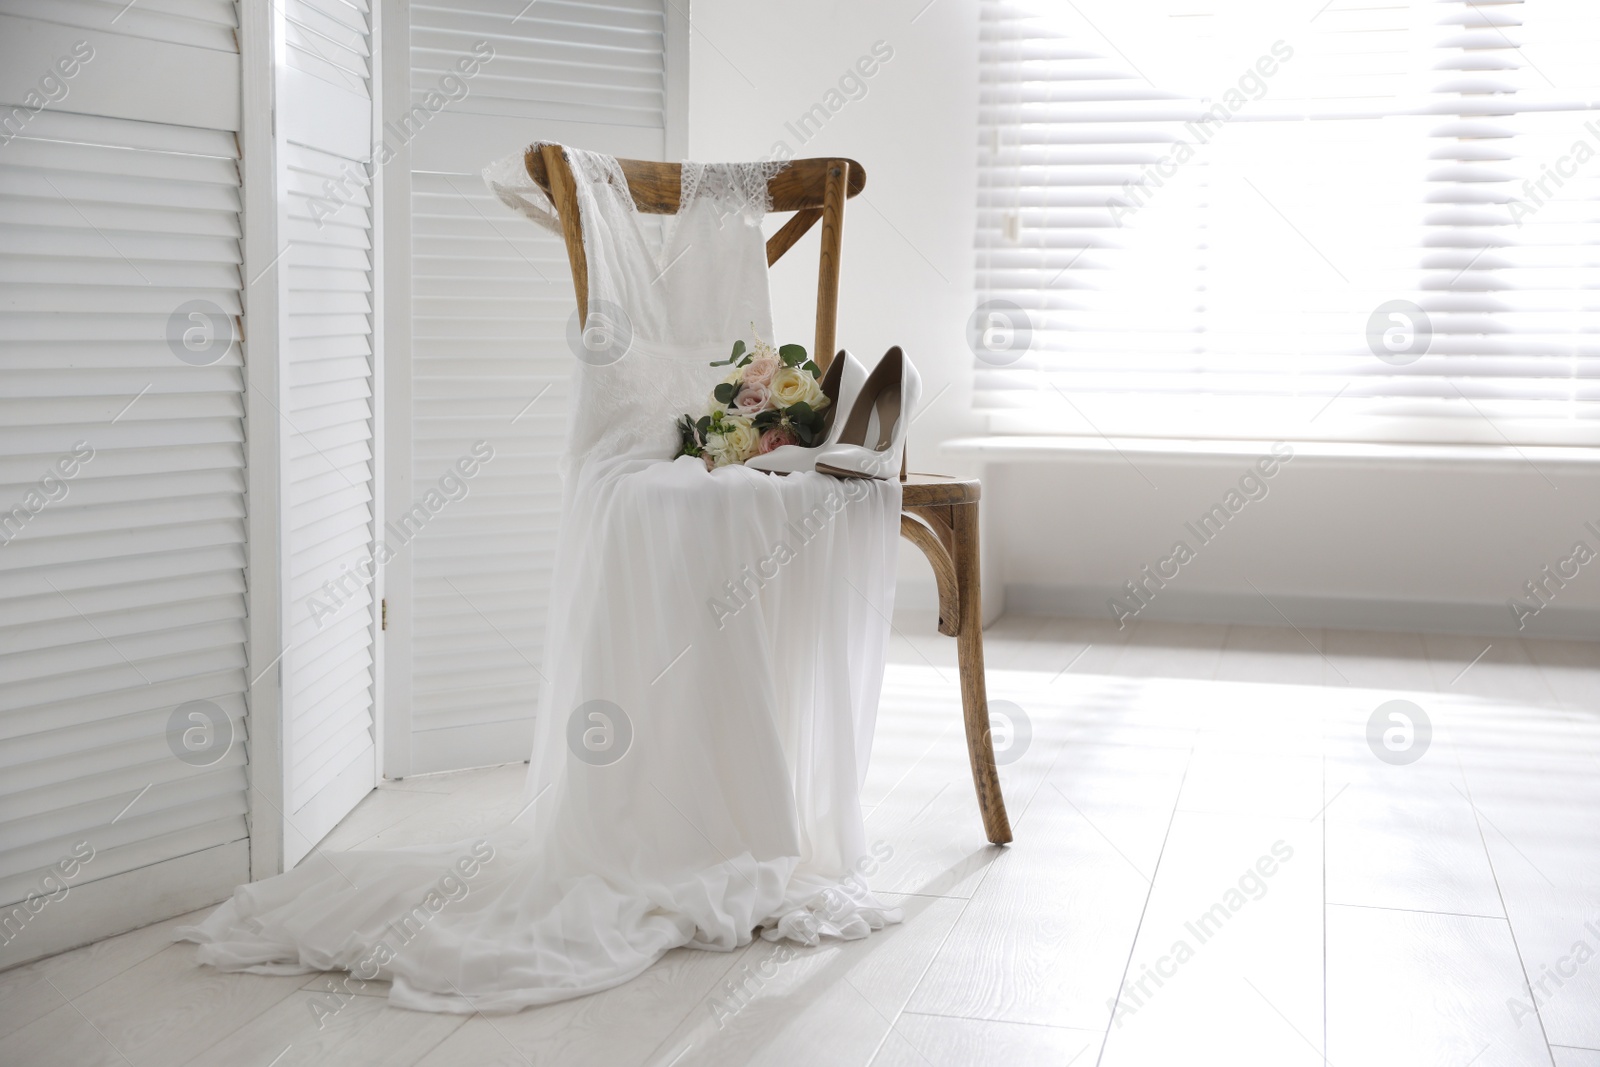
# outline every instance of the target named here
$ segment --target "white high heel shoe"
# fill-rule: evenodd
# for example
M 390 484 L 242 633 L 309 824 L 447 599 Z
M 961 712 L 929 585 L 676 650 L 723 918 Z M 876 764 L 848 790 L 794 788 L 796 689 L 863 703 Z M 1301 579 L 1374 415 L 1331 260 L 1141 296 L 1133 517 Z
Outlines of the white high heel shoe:
M 841 349 L 818 383 L 831 402 L 825 409 L 822 440 L 813 446 L 785 445 L 764 454 L 751 457 L 743 466 L 770 473 L 785 474 L 815 470 L 815 458 L 822 449 L 835 440 L 867 376 L 866 367 L 847 350 Z
M 862 386 L 839 432 L 817 454 L 814 465 L 817 471 L 845 477 L 888 479 L 894 477 L 897 467 L 903 476 L 905 465 L 905 438 L 911 415 L 921 396 L 921 377 L 899 347 L 895 346 L 884 355 Z

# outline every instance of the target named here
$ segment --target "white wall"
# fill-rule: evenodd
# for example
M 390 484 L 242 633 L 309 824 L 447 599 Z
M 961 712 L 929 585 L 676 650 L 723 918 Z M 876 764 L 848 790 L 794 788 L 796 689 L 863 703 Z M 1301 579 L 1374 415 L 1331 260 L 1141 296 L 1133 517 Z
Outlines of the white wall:
M 694 0 L 692 42 L 689 154 L 707 160 L 769 158 L 780 141 L 796 156 L 843 154 L 864 163 L 869 184 L 847 211 L 839 342 L 870 362 L 892 343 L 902 345 L 923 372 L 929 404 L 912 434 L 912 467 L 985 477 L 986 606 L 998 606 L 1002 589 L 1013 610 L 1110 616 L 1105 598 L 1170 549 L 1184 523 L 1215 502 L 1246 466 L 1241 459 L 1139 459 L 1145 478 L 1115 456 L 984 467 L 971 457 L 941 453 L 941 442 L 983 432 L 984 420 L 970 413 L 971 360 L 963 332 L 971 308 L 976 140 L 976 0 L 800 5 Z M 1301 457 L 1272 480 L 1270 496 L 1250 505 L 1155 597 L 1141 618 L 1199 618 L 1281 624 L 1280 609 L 1297 624 L 1516 633 L 1516 620 L 1505 602 L 1581 539 L 1600 549 L 1585 520 L 1600 528 L 1600 471 L 1567 466 L 1392 464 Z M 810 343 L 814 302 L 816 238 L 812 234 L 774 269 L 774 300 L 780 339 Z M 1600 637 L 1600 566 L 1587 565 L 1527 627 L 1523 634 Z M 838 86 L 839 77 L 882 40 L 894 53 L 866 83 L 866 96 L 847 102 L 804 144 L 787 126 Z M 902 603 L 931 605 L 931 575 L 910 548 L 902 552 Z
M 1196 554 L 1138 616 L 1285 625 L 1280 611 L 1298 625 L 1516 635 L 1517 619 L 1505 602 L 1548 565 L 1570 556 L 1575 540 L 1600 549 L 1600 537 L 1584 529 L 1586 520 L 1600 530 L 1600 472 L 1547 463 L 1506 463 L 1474 467 L 1433 463 L 1375 463 L 1298 456 L 1266 482 L 1267 496 L 1247 504 L 1204 546 L 1184 527 L 1220 500 L 1249 466 L 1245 458 L 1189 460 L 1136 457 L 1138 472 L 1113 454 L 1048 465 L 1010 465 L 988 471 L 987 502 L 1001 540 L 1002 572 L 1012 610 L 1113 617 L 1105 601 L 1184 539 Z M 1584 567 L 1521 632 L 1523 636 L 1567 636 L 1600 639 L 1600 565 L 1600 559 Z
M 976 0 L 900 3 L 831 2 L 799 5 L 728 0 L 695 0 L 692 8 L 689 155 L 702 160 L 764 159 L 786 150 L 795 157 L 843 155 L 862 163 L 868 177 L 865 190 L 847 203 L 837 340 L 870 366 L 891 345 L 900 344 L 923 375 L 925 404 L 910 441 L 912 469 L 976 476 L 979 465 L 939 454 L 940 441 L 981 432 L 986 422 L 970 412 L 971 355 L 963 340 L 966 319 L 973 306 L 973 230 L 975 210 L 976 66 Z M 778 339 L 812 346 L 818 243 L 816 228 L 774 267 L 773 294 Z M 826 97 L 878 41 L 893 53 L 865 82 L 865 96 L 847 101 L 804 143 L 788 126 Z M 932 573 L 908 543 L 901 552 L 902 601 L 933 606 Z

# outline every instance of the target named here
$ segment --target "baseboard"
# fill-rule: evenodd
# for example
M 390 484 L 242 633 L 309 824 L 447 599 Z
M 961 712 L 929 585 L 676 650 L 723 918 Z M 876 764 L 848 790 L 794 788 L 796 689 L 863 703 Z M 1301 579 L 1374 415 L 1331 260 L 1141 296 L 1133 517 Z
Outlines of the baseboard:
M 499 765 L 526 760 L 533 744 L 534 718 L 526 718 L 417 731 L 413 745 L 413 764 L 409 776 Z
M 237 885 L 250 881 L 248 840 L 243 839 L 71 887 L 63 898 L 46 902 L 0 950 L 0 970 L 62 952 L 195 910 L 227 899 Z
M 1255 593 L 1163 589 L 1136 617 L 1141 620 L 1217 623 L 1282 627 L 1289 625 L 1341 629 L 1468 634 L 1486 636 L 1572 639 L 1592 642 L 1600 637 L 1600 609 L 1549 605 L 1519 631 L 1514 614 L 1506 604 L 1395 600 L 1271 593 L 1271 604 Z M 1007 584 L 1004 600 L 1010 613 L 1113 620 L 1107 601 L 1124 593 L 1119 589 Z M 906 607 L 922 607 L 907 597 Z

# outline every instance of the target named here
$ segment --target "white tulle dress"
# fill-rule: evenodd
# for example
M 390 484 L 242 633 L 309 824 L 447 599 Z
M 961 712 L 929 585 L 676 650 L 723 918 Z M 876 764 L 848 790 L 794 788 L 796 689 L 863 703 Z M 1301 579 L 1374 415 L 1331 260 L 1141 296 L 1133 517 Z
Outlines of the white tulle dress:
M 710 389 L 727 371 L 708 366 L 753 329 L 771 340 L 771 310 L 762 229 L 771 164 L 685 165 L 682 209 L 656 242 L 641 222 L 615 158 L 568 149 L 582 216 L 591 308 L 608 309 L 626 344 L 575 360 L 564 497 L 535 735 L 522 813 L 500 831 L 451 845 L 313 855 L 293 871 L 240 888 L 210 916 L 177 936 L 200 943 L 199 961 L 226 970 L 280 974 L 330 970 L 392 980 L 391 1002 L 409 1008 L 451 1012 L 508 1011 L 605 989 L 633 978 L 676 945 L 730 951 L 761 934 L 813 944 L 821 937 L 857 938 L 900 918 L 867 890 L 860 872 L 871 869 L 859 800 L 883 676 L 898 538 L 900 486 L 809 473 L 778 477 L 733 465 L 709 471 L 699 458 L 677 458 L 676 415 L 702 412 Z M 526 176 L 520 153 L 484 172 L 500 199 L 535 222 L 558 230 L 551 203 Z

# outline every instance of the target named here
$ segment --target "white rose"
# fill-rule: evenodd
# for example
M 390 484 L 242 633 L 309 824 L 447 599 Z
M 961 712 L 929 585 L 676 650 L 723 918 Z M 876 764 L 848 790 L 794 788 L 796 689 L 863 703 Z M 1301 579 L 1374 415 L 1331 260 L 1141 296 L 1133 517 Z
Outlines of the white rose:
M 809 372 L 791 367 L 784 367 L 775 373 L 771 388 L 771 395 L 774 403 L 781 408 L 787 408 L 801 402 L 806 403 L 814 409 L 820 408 L 825 398 L 817 381 Z
M 743 462 L 755 454 L 759 444 L 759 435 L 749 417 L 731 415 L 723 417 L 724 430 L 722 436 L 727 451 L 733 458 L 734 462 Z

